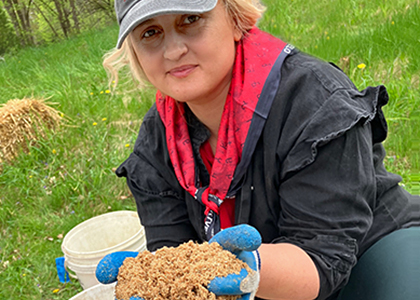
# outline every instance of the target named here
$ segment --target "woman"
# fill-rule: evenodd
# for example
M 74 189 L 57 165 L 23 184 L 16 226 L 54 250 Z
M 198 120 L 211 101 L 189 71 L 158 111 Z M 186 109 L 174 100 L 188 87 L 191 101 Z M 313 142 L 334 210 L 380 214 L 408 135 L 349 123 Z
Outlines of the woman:
M 188 1 L 116 0 L 116 10 L 120 28 L 117 49 L 106 58 L 105 64 L 115 76 L 120 66 L 126 61 L 139 82 L 149 82 L 157 89 L 156 103 L 145 116 L 132 154 L 117 170 L 117 176 L 125 176 L 136 201 L 139 215 L 145 231 L 150 252 L 164 246 L 176 246 L 189 240 L 202 242 L 210 239 L 222 229 L 239 224 L 248 224 L 256 228 L 262 236 L 262 244 L 258 250 L 261 261 L 260 280 L 256 296 L 265 299 L 330 299 L 345 298 L 364 299 L 358 293 L 365 293 L 366 299 L 384 299 L 395 291 L 399 295 L 408 287 L 396 284 L 382 294 L 366 295 L 366 290 L 357 290 L 368 272 L 362 263 L 364 253 L 373 252 L 373 257 L 386 255 L 390 245 L 398 244 L 398 249 L 406 249 L 406 240 L 420 239 L 420 197 L 410 195 L 399 186 L 400 177 L 385 171 L 382 161 L 386 153 L 381 143 L 386 137 L 387 129 L 381 107 L 387 103 L 388 97 L 384 86 L 370 87 L 360 93 L 348 78 L 338 68 L 299 52 L 289 45 L 254 27 L 263 10 L 250 0 L 192 0 Z M 358 266 L 363 270 L 348 284 L 351 274 L 357 274 Z M 410 290 L 402 299 L 412 299 Z M 394 242 L 395 236 L 404 238 L 401 242 Z M 385 246 L 377 247 L 379 241 L 386 241 Z M 380 292 L 391 284 L 376 288 Z M 353 286 L 350 290 L 343 289 L 346 285 Z

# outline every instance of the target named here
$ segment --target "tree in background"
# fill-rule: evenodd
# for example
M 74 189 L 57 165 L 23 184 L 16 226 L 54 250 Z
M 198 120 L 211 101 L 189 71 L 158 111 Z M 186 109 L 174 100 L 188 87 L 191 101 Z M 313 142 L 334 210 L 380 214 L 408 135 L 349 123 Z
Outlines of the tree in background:
M 115 22 L 114 9 L 114 0 L 91 0 L 87 1 L 83 0 L 0 0 L 0 9 L 2 6 L 7 14 L 18 41 L 22 47 L 42 44 L 70 37 L 84 31 L 110 24 L 111 22 Z M 3 24 L 0 24 L 0 30 L 3 34 Z M 6 47 L 6 50 L 10 48 Z
M 15 33 L 19 40 L 21 46 L 26 46 L 34 44 L 34 39 L 32 33 L 30 22 L 29 18 L 30 18 L 29 14 L 32 2 L 32 0 L 2 0 L 4 7 L 10 18 L 12 23 L 15 30 Z
M 1 30 L 0 41 L 0 55 L 4 54 L 7 50 L 8 49 L 12 49 L 17 47 L 18 45 L 18 41 L 12 25 L 7 13 L 4 9 L 0 7 L 0 26 Z

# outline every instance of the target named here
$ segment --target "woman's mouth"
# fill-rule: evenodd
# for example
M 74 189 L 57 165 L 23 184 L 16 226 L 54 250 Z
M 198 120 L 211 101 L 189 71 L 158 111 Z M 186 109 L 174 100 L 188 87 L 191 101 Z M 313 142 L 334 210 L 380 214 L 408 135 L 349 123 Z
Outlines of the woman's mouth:
M 197 67 L 197 65 L 185 65 L 178 67 L 172 69 L 167 73 L 177 78 L 184 78 L 186 77 L 194 71 Z

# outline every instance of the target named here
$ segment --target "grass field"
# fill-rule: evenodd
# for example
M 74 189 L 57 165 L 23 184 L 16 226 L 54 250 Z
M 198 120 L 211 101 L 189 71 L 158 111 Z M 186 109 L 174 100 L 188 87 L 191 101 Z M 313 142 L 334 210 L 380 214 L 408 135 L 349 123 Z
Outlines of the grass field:
M 117 178 L 112 171 L 130 154 L 143 116 L 154 100 L 152 91 L 137 92 L 128 78 L 113 93 L 109 93 L 106 74 L 101 65 L 102 55 L 116 43 L 117 29 L 116 25 L 101 31 L 86 33 L 74 39 L 43 47 L 27 49 L 13 55 L 5 55 L 5 61 L 0 61 L 0 104 L 10 99 L 27 97 L 48 98 L 55 108 L 62 112 L 66 122 L 60 129 L 31 149 L 30 153 L 21 155 L 13 164 L 4 164 L 0 177 L 0 299 L 68 299 L 82 290 L 78 282 L 60 284 L 55 269 L 55 258 L 62 256 L 61 247 L 62 238 L 71 228 L 90 217 L 111 211 L 125 209 L 134 210 L 135 206 L 123 179 Z M 304 51 L 339 65 L 361 90 L 370 85 L 385 84 L 390 95 L 390 104 L 385 108 L 390 132 L 385 144 L 388 154 L 385 162 L 389 170 L 400 174 L 407 189 L 419 194 L 420 163 L 420 5 L 418 0 L 334 0 L 265 0 L 268 10 L 260 23 L 261 27 Z

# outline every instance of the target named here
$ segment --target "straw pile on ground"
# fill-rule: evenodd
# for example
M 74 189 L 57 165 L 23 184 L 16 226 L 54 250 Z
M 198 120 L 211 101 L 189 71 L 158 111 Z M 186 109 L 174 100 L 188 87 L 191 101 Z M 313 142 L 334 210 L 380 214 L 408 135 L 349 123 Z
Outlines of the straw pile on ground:
M 48 103 L 43 99 L 26 98 L 22 99 L 17 99 L 9 100 L 7 103 L 0 106 L 0 163 L 9 162 L 16 158 L 20 151 L 27 153 L 29 152 L 29 147 L 34 145 L 38 140 L 46 138 L 48 131 L 56 129 L 59 124 L 61 119 L 60 112 L 49 106 L 52 103 Z

